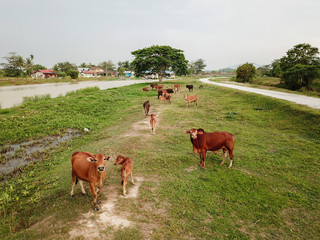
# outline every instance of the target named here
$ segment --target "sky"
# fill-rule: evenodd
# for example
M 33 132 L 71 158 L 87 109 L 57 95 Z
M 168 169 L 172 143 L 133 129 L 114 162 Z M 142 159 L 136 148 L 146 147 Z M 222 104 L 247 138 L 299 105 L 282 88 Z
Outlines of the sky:
M 154 45 L 166 45 L 183 50 L 187 60 L 192 61 L 202 58 L 207 66 L 205 70 L 216 70 L 249 62 L 261 65 L 271 64 L 273 60 L 278 59 L 285 55 L 288 50 L 300 43 L 308 43 L 320 49 L 320 0 L 130 0 L 0 0 L 0 62 L 5 62 L 4 58 L 10 52 L 15 52 L 25 58 L 32 54 L 34 55 L 34 62 L 52 69 L 55 63 L 68 61 L 79 66 L 82 62 L 96 64 L 110 60 L 115 64 L 121 61 L 131 61 L 135 58 L 130 52 Z

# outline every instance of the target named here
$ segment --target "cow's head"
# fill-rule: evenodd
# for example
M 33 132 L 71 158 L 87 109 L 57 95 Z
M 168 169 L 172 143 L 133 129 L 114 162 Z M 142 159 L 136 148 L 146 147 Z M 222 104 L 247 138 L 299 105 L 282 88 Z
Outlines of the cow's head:
M 105 161 L 109 160 L 110 158 L 110 156 L 107 156 L 107 158 L 104 154 L 98 153 L 97 155 L 91 156 L 87 158 L 88 161 L 93 163 L 97 166 L 97 170 L 98 172 L 102 172 L 105 171 Z
M 121 155 L 118 155 L 116 159 L 116 163 L 115 161 L 114 165 L 119 165 L 124 163 L 125 157 Z
M 205 132 L 204 129 L 201 128 L 197 129 L 193 128 L 188 131 L 185 131 L 185 134 L 190 134 L 190 136 L 192 139 L 196 139 L 197 138 L 197 134 L 203 134 Z

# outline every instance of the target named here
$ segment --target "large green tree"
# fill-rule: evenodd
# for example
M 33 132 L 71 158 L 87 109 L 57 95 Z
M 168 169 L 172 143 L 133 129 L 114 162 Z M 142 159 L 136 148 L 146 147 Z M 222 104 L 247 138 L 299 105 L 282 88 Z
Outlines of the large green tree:
M 147 70 L 154 74 L 158 74 L 159 78 L 159 82 L 162 82 L 162 79 L 165 74 L 165 71 L 170 70 L 168 71 L 173 71 L 178 75 L 183 75 L 187 74 L 187 67 L 188 61 L 186 60 L 182 50 L 173 48 L 169 46 L 161 46 L 155 45 L 150 47 L 138 50 L 131 52 L 135 57 L 132 63 L 133 69 L 138 77 L 139 76 L 144 75 Z
M 237 68 L 236 73 L 236 77 L 238 81 L 243 82 L 249 82 L 255 76 L 256 70 L 256 69 L 252 63 L 245 63 Z
M 304 44 L 299 44 L 295 46 L 291 49 L 287 51 L 287 55 L 281 58 L 279 62 L 282 74 L 281 78 L 283 79 L 287 87 L 294 90 L 304 87 L 310 89 L 312 84 L 315 79 L 320 77 L 320 59 L 317 55 L 319 54 L 319 50 L 317 47 L 313 47 L 309 44 L 303 43 Z

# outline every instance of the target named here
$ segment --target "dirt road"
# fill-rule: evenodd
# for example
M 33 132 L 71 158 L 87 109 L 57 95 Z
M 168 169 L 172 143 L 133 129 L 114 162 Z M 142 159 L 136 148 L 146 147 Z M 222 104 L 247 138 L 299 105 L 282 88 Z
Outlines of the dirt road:
M 311 97 L 295 94 L 288 93 L 275 91 L 246 87 L 237 85 L 222 83 L 214 82 L 209 80 L 209 78 L 202 78 L 204 79 L 200 79 L 200 81 L 205 83 L 212 84 L 220 86 L 232 88 L 244 91 L 246 91 L 259 94 L 268 96 L 281 99 L 290 101 L 295 103 L 304 105 L 308 106 L 312 108 L 320 109 L 320 98 L 317 98 Z

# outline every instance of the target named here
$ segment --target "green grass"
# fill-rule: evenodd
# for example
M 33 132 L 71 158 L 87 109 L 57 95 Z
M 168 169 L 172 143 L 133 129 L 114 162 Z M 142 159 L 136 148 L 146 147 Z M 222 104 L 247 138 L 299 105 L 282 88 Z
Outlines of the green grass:
M 319 176 L 320 136 L 320 111 L 287 102 L 253 94 L 205 84 L 192 79 L 183 79 L 174 83 L 182 83 L 182 93 L 173 96 L 172 104 L 158 104 L 155 91 L 142 92 L 141 88 L 146 84 L 101 91 L 94 89 L 84 90 L 59 98 L 30 102 L 0 114 L 1 124 L 9 124 L 12 130 L 6 131 L 1 128 L 1 143 L 23 141 L 31 137 L 36 138 L 64 131 L 65 127 L 82 130 L 84 126 L 93 130 L 52 152 L 48 153 L 44 160 L 23 169 L 21 174 L 0 185 L 2 194 L 0 198 L 1 204 L 0 239 L 27 239 L 44 238 L 50 233 L 50 239 L 66 239 L 82 213 L 86 213 L 93 208 L 91 194 L 82 198 L 77 188 L 76 198 L 70 199 L 71 175 L 70 157 L 74 151 L 106 152 L 114 158 L 107 166 L 106 188 L 113 187 L 121 194 L 119 168 L 112 165 L 117 154 L 129 156 L 134 160 L 134 176 L 144 177 L 137 199 L 118 199 L 116 211 L 125 213 L 134 226 L 119 229 L 112 227 L 100 230 L 107 239 L 281 239 L 320 239 L 320 181 Z M 234 166 L 230 169 L 219 165 L 222 159 L 220 154 L 208 153 L 205 171 L 199 167 L 199 156 L 193 154 L 190 139 L 183 131 L 201 127 L 208 131 L 229 131 L 236 137 Z M 141 130 L 141 136 L 118 137 L 132 131 L 131 126 L 144 118 L 142 103 L 147 99 L 151 99 L 151 111 L 160 111 L 156 136 L 150 136 L 150 130 Z M 186 107 L 183 96 L 187 91 L 183 85 L 192 83 L 196 85 L 194 93 L 198 94 L 198 106 Z M 101 199 L 107 201 L 107 193 Z M 198 85 L 204 85 L 203 89 L 198 89 Z M 132 185 L 128 182 L 129 192 Z

